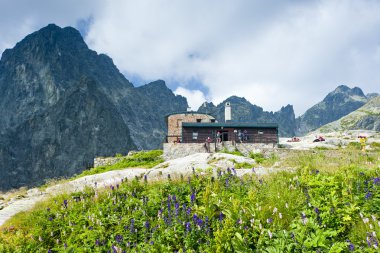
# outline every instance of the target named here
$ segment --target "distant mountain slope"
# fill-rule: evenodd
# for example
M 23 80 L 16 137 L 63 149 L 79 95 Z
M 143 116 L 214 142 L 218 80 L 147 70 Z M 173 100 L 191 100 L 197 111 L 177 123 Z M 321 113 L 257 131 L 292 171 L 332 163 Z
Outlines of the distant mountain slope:
M 305 134 L 322 126 L 326 124 L 336 120 L 363 106 L 368 100 L 361 89 L 357 87 L 352 88 L 342 85 L 337 87 L 334 91 L 329 93 L 323 100 L 309 109 L 301 116 L 297 118 L 297 127 L 296 131 L 297 135 L 301 135 Z
M 380 131 L 380 96 L 378 96 L 373 98 L 367 103 L 363 106 L 351 113 L 347 115 L 336 121 L 330 123 L 317 130 L 323 132 L 325 132 L 360 129 Z
M 117 153 L 125 153 L 132 149 L 147 149 L 158 148 L 164 139 L 166 128 L 164 120 L 165 115 L 173 112 L 186 110 L 188 101 L 183 97 L 174 95 L 162 80 L 136 88 L 121 74 L 109 57 L 89 49 L 78 31 L 71 27 L 61 28 L 55 25 L 49 25 L 27 36 L 12 49 L 4 50 L 0 62 L 0 190 L 41 183 L 44 179 L 59 176 L 70 176 L 81 171 L 92 163 L 94 156 L 111 155 Z
M 200 112 L 208 113 L 212 115 L 220 122 L 224 122 L 225 120 L 224 109 L 225 111 L 225 103 L 230 101 L 232 110 L 232 121 L 237 122 L 246 122 L 269 123 L 279 123 L 279 132 L 281 136 L 294 136 L 295 132 L 294 131 L 296 127 L 295 117 L 293 107 L 290 105 L 281 108 L 280 111 L 274 112 L 269 112 L 265 111 L 260 107 L 252 104 L 244 98 L 235 96 L 231 96 L 218 105 L 216 106 L 212 103 L 205 103 L 206 106 L 202 106 L 197 110 Z

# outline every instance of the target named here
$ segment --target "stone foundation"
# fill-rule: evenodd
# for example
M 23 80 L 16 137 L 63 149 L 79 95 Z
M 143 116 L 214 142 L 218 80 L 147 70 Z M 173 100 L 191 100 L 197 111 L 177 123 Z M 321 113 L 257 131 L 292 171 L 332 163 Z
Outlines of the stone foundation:
M 226 141 L 222 143 L 210 143 L 210 152 L 212 153 L 220 151 L 224 149 L 230 151 L 239 150 L 242 154 L 246 156 L 250 153 L 256 153 L 260 152 L 265 153 L 272 153 L 276 151 L 277 144 L 252 143 L 237 143 L 234 146 L 231 141 Z M 202 153 L 206 152 L 205 143 L 164 143 L 163 147 L 164 151 L 163 155 L 165 160 L 168 160 L 187 156 L 193 154 L 198 153 Z

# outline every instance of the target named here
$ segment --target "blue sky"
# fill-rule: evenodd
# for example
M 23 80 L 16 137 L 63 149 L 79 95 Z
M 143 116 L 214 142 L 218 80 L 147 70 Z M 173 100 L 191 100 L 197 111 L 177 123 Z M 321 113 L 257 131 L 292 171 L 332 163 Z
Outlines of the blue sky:
M 106 1 L 102 0 L 67 0 L 63 1 L 33 0 L 0 0 L 0 52 L 12 47 L 26 35 L 52 22 L 60 26 L 73 26 L 80 30 L 90 48 L 113 58 L 116 65 L 135 86 L 159 79 L 165 80 L 168 86 L 177 94 L 185 95 L 193 109 L 197 109 L 204 100 L 218 104 L 230 95 L 243 96 L 251 102 L 268 110 L 276 111 L 288 104 L 294 105 L 296 115 L 301 114 L 307 109 L 324 98 L 327 94 L 339 85 L 357 86 L 362 88 L 365 93 L 380 92 L 380 76 L 378 72 L 380 68 L 380 1 L 368 0 L 273 1 L 245 0 L 141 0 L 137 1 L 121 0 Z

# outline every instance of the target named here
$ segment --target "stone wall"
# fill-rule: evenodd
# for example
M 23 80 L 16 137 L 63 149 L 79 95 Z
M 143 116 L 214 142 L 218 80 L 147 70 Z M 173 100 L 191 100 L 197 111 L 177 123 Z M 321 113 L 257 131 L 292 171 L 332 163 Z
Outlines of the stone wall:
M 203 122 L 211 122 L 211 119 L 215 120 L 215 118 L 209 115 L 201 113 L 192 112 L 188 112 L 186 113 L 174 114 L 169 116 L 167 120 L 168 120 L 168 136 L 181 136 L 182 132 L 182 123 L 184 122 L 195 123 L 199 119 Z M 168 143 L 172 143 L 175 141 L 177 141 L 177 137 L 168 137 Z
M 271 153 L 278 152 L 277 145 L 275 144 L 250 143 L 237 143 L 234 146 L 231 141 L 224 141 L 226 142 L 216 144 L 216 151 L 220 151 L 224 149 L 229 151 L 233 151 L 236 149 L 242 153 L 242 154 L 247 155 L 252 152 L 253 153 L 263 153 L 269 156 Z M 206 147 L 205 149 L 204 143 L 164 143 L 164 153 L 163 155 L 165 160 L 173 159 L 187 156 L 193 154 L 198 153 L 202 153 L 206 152 Z M 210 152 L 215 152 L 215 143 L 210 143 Z

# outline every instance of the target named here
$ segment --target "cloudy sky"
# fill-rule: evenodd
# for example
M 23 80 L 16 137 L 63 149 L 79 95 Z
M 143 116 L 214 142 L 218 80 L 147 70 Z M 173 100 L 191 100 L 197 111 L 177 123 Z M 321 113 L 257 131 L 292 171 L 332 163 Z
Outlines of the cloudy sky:
M 323 99 L 326 94 L 341 84 L 361 87 L 365 93 L 380 91 L 380 1 L 372 0 L 343 1 L 335 0 L 318 1 L 284 0 L 195 0 L 57 0 L 0 0 L 0 54 L 7 48 L 11 48 L 26 35 L 52 22 L 60 26 L 73 26 L 80 30 L 90 48 L 110 56 L 123 74 L 137 86 L 162 78 L 175 93 L 186 96 L 192 109 L 197 109 L 205 100 L 219 103 L 231 95 L 243 96 L 251 102 L 269 110 L 275 111 L 288 104 L 294 105 L 296 115 L 302 114 L 306 109 Z

